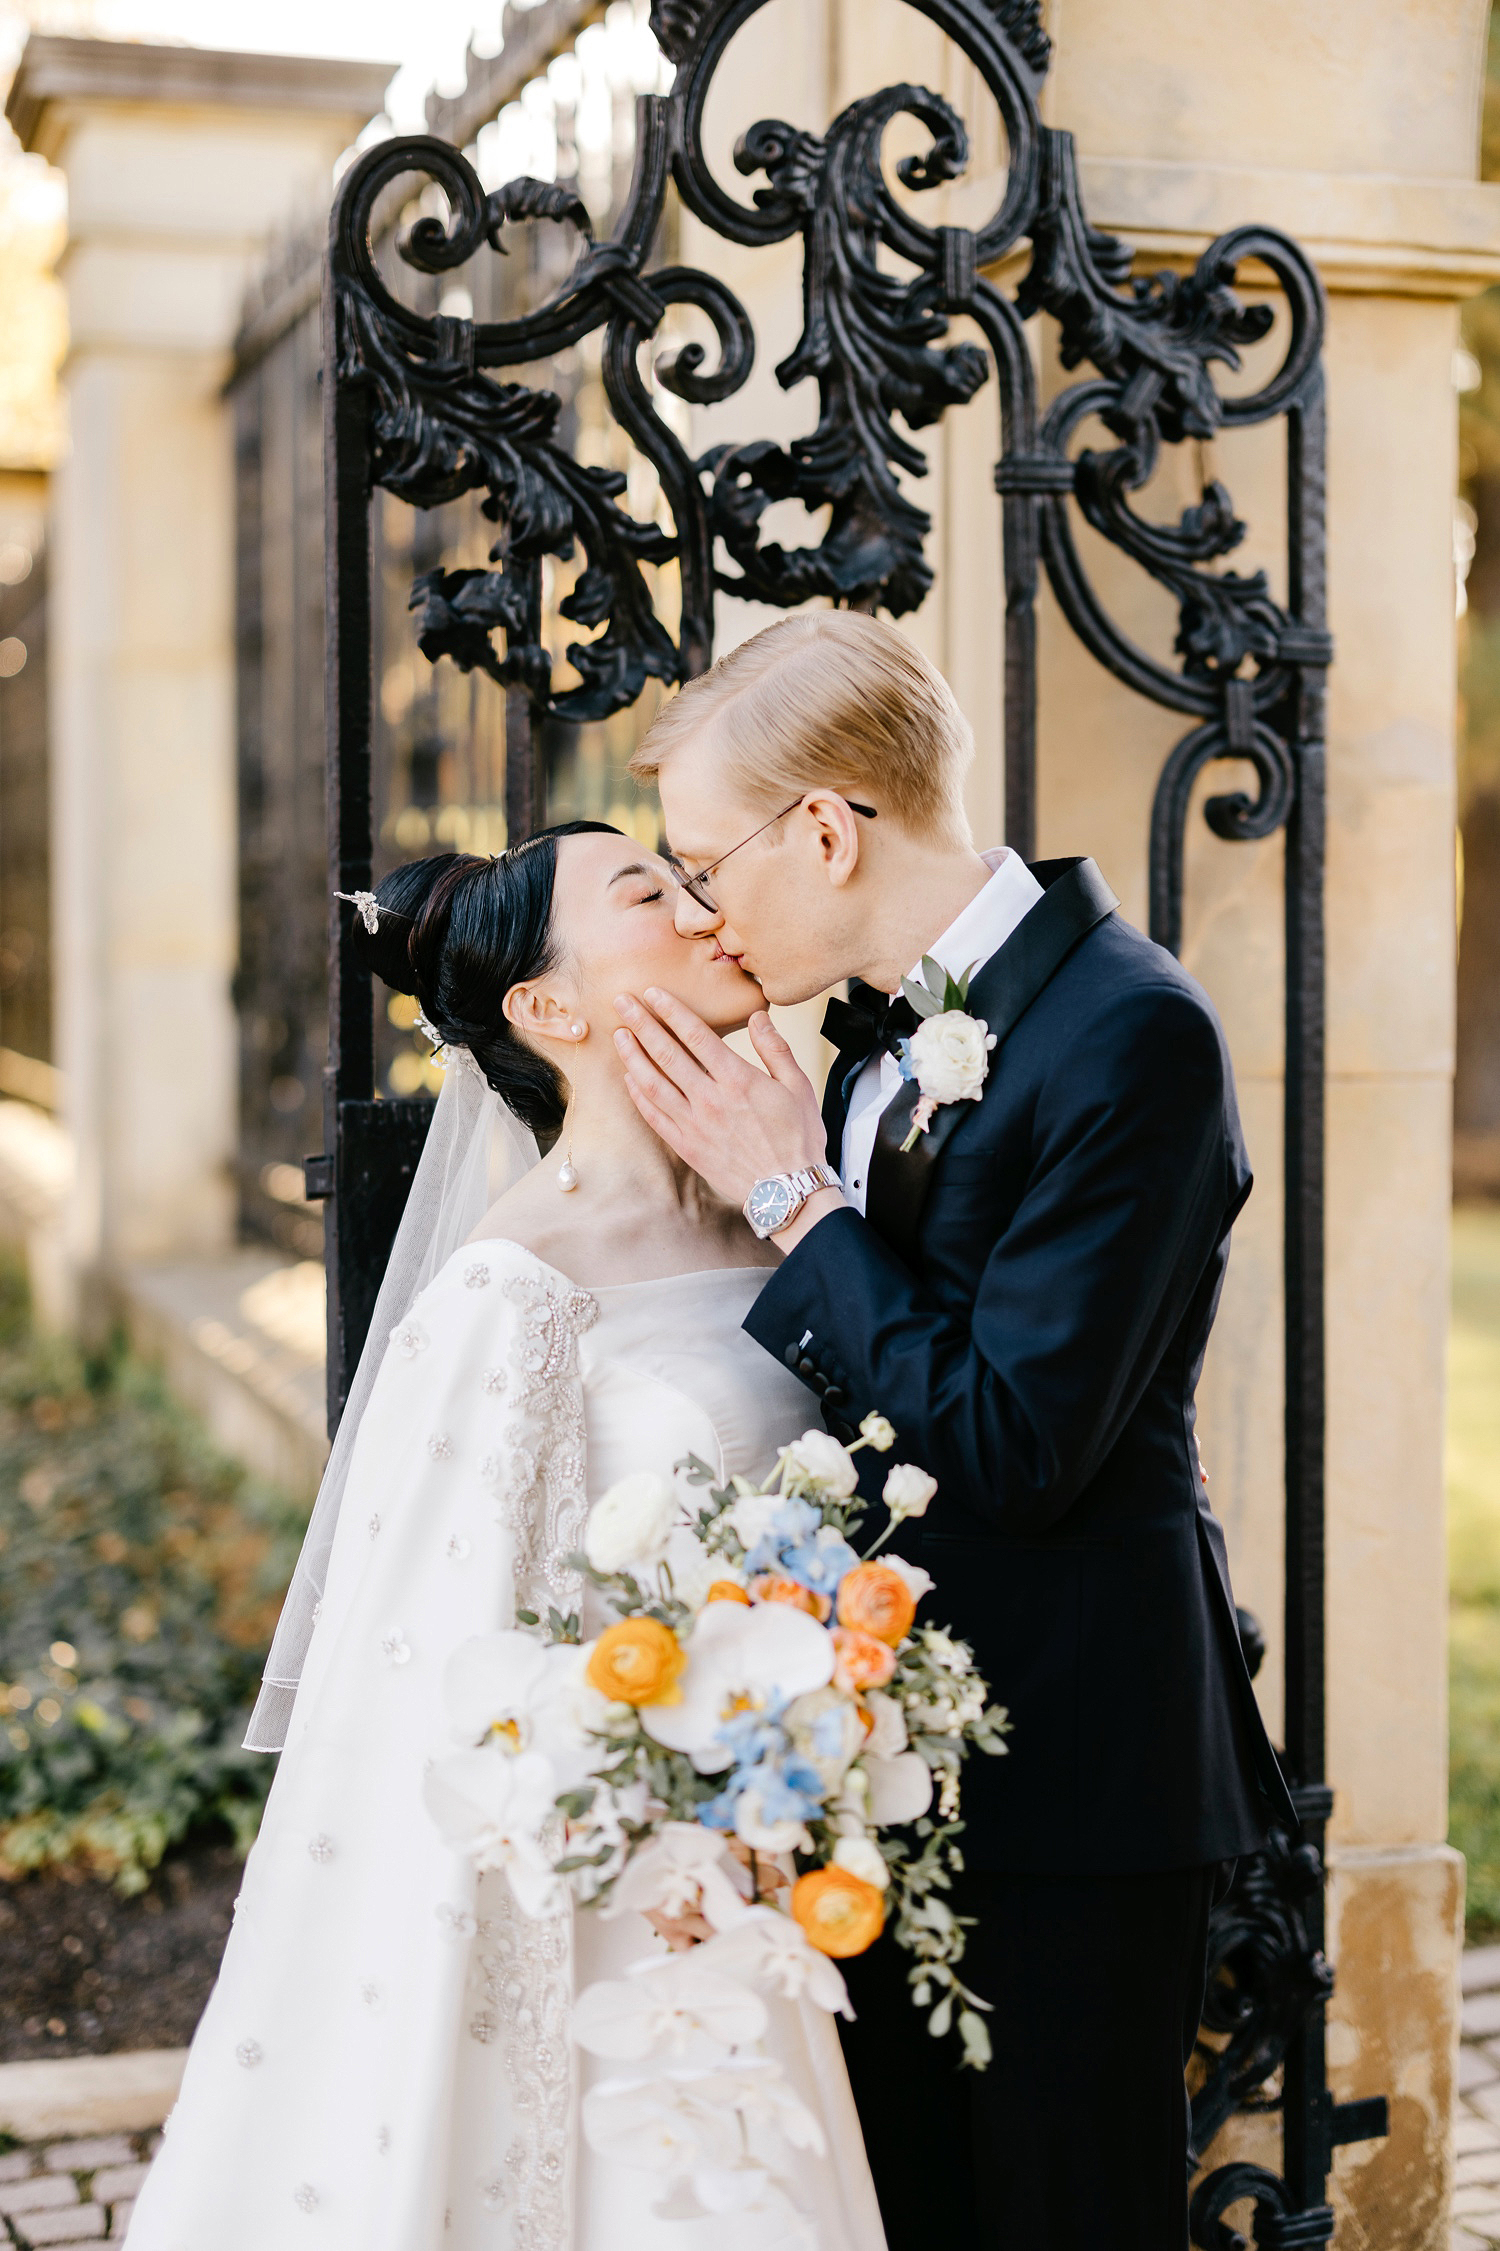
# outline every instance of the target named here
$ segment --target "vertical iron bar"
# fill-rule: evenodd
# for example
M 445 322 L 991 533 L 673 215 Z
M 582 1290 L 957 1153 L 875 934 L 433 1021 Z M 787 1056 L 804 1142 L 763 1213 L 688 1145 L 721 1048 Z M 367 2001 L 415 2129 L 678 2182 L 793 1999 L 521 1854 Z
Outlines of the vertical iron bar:
M 534 714 L 527 686 L 519 683 L 508 686 L 505 693 L 505 812 L 508 843 L 520 842 L 546 823 L 546 775 L 535 738 Z M 527 637 L 534 646 L 541 641 L 541 560 L 535 556 L 524 564 L 509 556 L 508 567 L 513 572 L 524 570 L 526 587 Z
M 1325 1773 L 1325 1440 L 1324 1205 L 1325 1007 L 1324 898 L 1325 814 L 1324 682 L 1320 668 L 1301 667 L 1291 694 L 1289 715 L 1297 765 L 1297 790 L 1286 843 L 1285 1268 L 1286 1491 L 1285 1654 L 1286 1745 L 1303 1819 L 1303 1837 L 1322 1860 L 1327 1808 Z M 1304 402 L 1288 419 L 1289 604 L 1302 626 L 1321 630 L 1326 622 L 1324 527 L 1324 418 L 1321 379 L 1315 373 Z M 1322 2206 L 1330 2157 L 1324 2008 L 1312 2009 L 1286 2054 L 1284 2175 L 1299 2208 Z M 1322 1950 L 1326 1907 L 1321 1879 L 1307 1901 L 1308 1944 Z
M 539 795 L 533 715 L 526 689 L 512 685 L 505 693 L 505 804 L 507 843 L 519 842 L 534 833 L 544 823 L 544 813 L 539 813 Z
M 325 695 L 330 1005 L 324 1091 L 324 1146 L 336 1160 L 334 1192 L 326 1211 L 325 1267 L 327 1278 L 327 1401 L 330 1436 L 337 1427 L 352 1370 L 345 1319 L 357 1246 L 346 1182 L 346 1153 L 340 1133 L 340 1104 L 374 1095 L 374 1027 L 370 976 L 353 959 L 350 916 L 331 894 L 369 888 L 372 880 L 371 751 L 373 712 L 371 665 L 372 612 L 368 395 L 363 387 L 339 381 L 338 308 L 331 263 L 325 259 L 322 303 L 326 613 Z
M 1035 599 L 1037 572 L 1039 498 L 1030 494 L 1006 494 L 1001 508 L 1005 602 L 1003 730 L 1005 841 L 1027 862 L 1036 858 L 1036 640 Z

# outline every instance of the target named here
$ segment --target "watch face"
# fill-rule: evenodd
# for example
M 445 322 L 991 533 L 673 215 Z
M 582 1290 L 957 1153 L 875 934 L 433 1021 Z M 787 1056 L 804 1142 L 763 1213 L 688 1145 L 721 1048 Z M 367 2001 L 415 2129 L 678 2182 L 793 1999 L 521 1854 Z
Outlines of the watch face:
M 774 1176 L 755 1183 L 747 1200 L 746 1211 L 752 1225 L 766 1234 L 772 1232 L 789 1219 L 797 1199 L 786 1179 Z

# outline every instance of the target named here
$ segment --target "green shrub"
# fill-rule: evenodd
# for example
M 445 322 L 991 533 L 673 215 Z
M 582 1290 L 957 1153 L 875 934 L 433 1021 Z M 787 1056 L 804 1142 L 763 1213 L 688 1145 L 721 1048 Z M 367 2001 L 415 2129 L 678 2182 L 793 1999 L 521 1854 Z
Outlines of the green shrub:
M 120 1344 L 95 1357 L 31 1329 L 22 1282 L 13 1266 L 0 1266 L 0 1877 L 68 1862 L 113 1879 L 122 1892 L 140 1891 L 168 1847 L 195 1829 L 225 1824 L 243 1851 L 254 1837 L 274 1762 L 239 1748 L 248 1709 L 302 1528 L 303 1512 L 229 1462 Z

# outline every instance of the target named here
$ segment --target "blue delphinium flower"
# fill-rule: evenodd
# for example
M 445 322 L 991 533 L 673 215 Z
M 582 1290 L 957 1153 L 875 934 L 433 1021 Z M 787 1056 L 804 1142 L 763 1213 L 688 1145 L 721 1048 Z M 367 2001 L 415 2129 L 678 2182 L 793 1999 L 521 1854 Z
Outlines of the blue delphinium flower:
M 786 1550 L 807 1541 L 821 1526 L 821 1512 L 811 1503 L 801 1498 L 791 1498 L 783 1502 L 764 1533 L 746 1559 L 746 1569 L 752 1573 L 775 1572 L 782 1568 L 782 1557 Z
M 833 1526 L 820 1527 L 813 1538 L 786 1549 L 782 1555 L 780 1568 L 815 1593 L 833 1598 L 842 1579 L 859 1561 L 857 1554 Z

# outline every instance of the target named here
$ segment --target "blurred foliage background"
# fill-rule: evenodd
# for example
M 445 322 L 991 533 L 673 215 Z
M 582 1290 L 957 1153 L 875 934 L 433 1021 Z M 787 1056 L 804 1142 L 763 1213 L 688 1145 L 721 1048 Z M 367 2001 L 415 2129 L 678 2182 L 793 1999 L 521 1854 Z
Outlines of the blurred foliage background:
M 0 1263 L 0 1879 L 60 1864 L 108 1878 L 124 1893 L 143 1889 L 167 1848 L 199 1831 L 224 1830 L 245 1850 L 253 1838 L 275 1762 L 239 1748 L 266 1648 L 300 1539 L 306 1513 L 220 1455 L 149 1372 L 117 1345 L 95 1356 L 31 1328 L 23 1279 L 14 1263 Z

